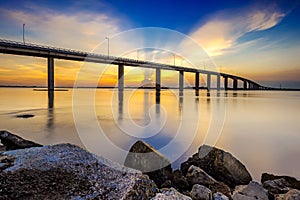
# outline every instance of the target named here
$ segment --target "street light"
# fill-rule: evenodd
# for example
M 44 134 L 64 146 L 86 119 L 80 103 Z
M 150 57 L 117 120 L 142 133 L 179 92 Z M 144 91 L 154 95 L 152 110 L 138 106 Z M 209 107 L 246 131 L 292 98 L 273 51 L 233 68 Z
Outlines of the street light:
M 25 28 L 25 24 L 23 24 L 23 44 L 25 44 L 25 38 L 24 34 Z
M 109 37 L 106 37 L 104 38 L 108 40 L 108 58 L 109 56 Z

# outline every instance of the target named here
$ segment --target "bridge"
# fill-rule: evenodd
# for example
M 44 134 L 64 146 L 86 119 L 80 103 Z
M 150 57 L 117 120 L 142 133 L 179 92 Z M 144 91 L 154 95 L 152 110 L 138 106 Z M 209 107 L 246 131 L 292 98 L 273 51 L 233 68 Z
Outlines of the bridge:
M 81 61 L 97 63 L 117 65 L 118 67 L 118 90 L 124 90 L 124 67 L 126 66 L 146 68 L 150 68 L 155 69 L 156 73 L 155 87 L 157 94 L 160 94 L 161 86 L 161 70 L 171 70 L 179 72 L 179 90 L 181 95 L 184 88 L 184 72 L 190 72 L 195 74 L 195 89 L 197 94 L 200 88 L 200 74 L 207 75 L 206 84 L 207 90 L 213 89 L 211 85 L 211 77 L 216 75 L 217 81 L 217 85 L 215 89 L 220 90 L 221 88 L 221 76 L 224 80 L 223 89 L 226 90 L 232 89 L 233 90 L 256 90 L 269 89 L 251 80 L 230 74 L 198 69 L 153 62 L 111 56 L 86 52 L 41 45 L 27 43 L 23 43 L 4 39 L 0 39 L 0 53 L 18 55 L 38 57 L 46 58 L 48 61 L 48 91 L 54 91 L 54 59 L 61 59 L 75 61 Z M 229 88 L 228 80 L 231 79 L 233 80 L 232 88 Z M 239 81 L 242 82 L 243 87 L 239 88 Z

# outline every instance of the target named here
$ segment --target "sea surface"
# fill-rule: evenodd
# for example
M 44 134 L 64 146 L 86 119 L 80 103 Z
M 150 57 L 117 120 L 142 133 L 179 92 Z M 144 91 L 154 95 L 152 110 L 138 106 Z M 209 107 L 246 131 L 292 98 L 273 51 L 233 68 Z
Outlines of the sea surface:
M 149 143 L 172 161 L 173 168 L 177 168 L 203 144 L 214 145 L 231 153 L 245 165 L 255 180 L 259 181 L 263 172 L 288 175 L 300 178 L 300 92 L 290 91 L 213 91 L 209 93 L 202 89 L 197 97 L 193 90 L 185 90 L 182 96 L 179 96 L 178 90 L 162 90 L 160 96 L 156 96 L 155 90 L 145 89 L 134 90 L 130 89 L 120 92 L 114 89 L 67 89 L 67 91 L 56 91 L 49 96 L 48 91 L 35 90 L 31 88 L 0 88 L 0 129 L 4 129 L 44 145 L 62 143 L 70 143 L 78 145 L 106 158 L 123 164 L 128 150 L 138 140 L 143 140 Z M 20 118 L 16 116 L 24 114 L 34 114 L 32 118 Z

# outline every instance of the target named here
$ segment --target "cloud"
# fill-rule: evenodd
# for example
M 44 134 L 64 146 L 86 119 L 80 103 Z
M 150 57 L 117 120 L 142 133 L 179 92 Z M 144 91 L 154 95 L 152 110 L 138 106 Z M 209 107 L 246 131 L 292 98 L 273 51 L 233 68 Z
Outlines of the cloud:
M 25 22 L 25 34 L 26 42 L 44 44 L 68 48 L 84 50 L 90 50 L 105 39 L 105 37 L 118 33 L 121 29 L 121 24 L 126 24 L 124 21 L 123 23 L 117 18 L 112 17 L 105 13 L 95 13 L 78 11 L 71 13 L 66 13 L 58 12 L 44 8 L 34 7 L 32 11 L 24 10 L 7 10 L 1 9 L 1 13 L 10 21 L 9 27 L 7 27 L 8 31 L 12 26 L 19 26 Z M 10 39 L 20 39 L 19 35 Z
M 261 9 L 257 8 L 245 9 L 238 11 L 224 11 L 220 13 L 216 14 L 208 19 L 204 24 L 197 28 L 189 35 L 194 39 L 201 45 L 203 46 L 210 56 L 217 56 L 225 54 L 227 49 L 233 49 L 239 45 L 238 39 L 239 39 L 246 34 L 251 32 L 267 30 L 277 25 L 281 21 L 285 14 L 278 10 L 272 7 L 272 9 Z

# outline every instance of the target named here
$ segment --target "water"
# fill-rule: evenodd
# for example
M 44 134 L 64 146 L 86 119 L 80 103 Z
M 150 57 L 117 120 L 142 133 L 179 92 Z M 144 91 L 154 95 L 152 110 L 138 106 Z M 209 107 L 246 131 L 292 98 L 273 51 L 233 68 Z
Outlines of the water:
M 48 101 L 48 95 L 46 91 L 35 91 L 29 88 L 0 88 L 0 128 L 10 131 L 30 140 L 43 144 L 70 143 L 76 144 L 93 152 L 118 162 L 122 163 L 131 145 L 136 141 L 141 139 L 149 143 L 174 162 L 172 167 L 178 167 L 180 163 L 197 151 L 198 147 L 204 143 L 216 146 L 230 152 L 245 164 L 255 180 L 260 180 L 261 172 L 267 172 L 300 177 L 300 133 L 299 113 L 300 92 L 270 91 L 231 91 L 218 93 L 214 91 L 209 94 L 202 90 L 197 98 L 192 90 L 185 90 L 183 97 L 178 97 L 178 90 L 162 90 L 160 99 L 156 99 L 155 90 L 126 90 L 120 94 L 117 90 L 105 89 L 80 89 L 55 92 L 53 106 Z M 15 117 L 20 114 L 34 114 L 34 117 L 25 119 Z

